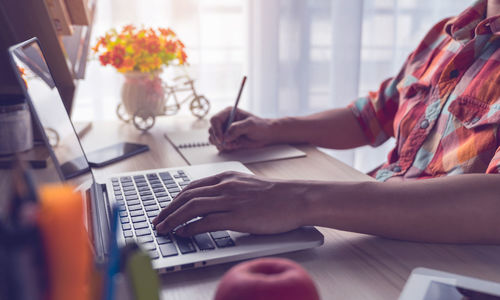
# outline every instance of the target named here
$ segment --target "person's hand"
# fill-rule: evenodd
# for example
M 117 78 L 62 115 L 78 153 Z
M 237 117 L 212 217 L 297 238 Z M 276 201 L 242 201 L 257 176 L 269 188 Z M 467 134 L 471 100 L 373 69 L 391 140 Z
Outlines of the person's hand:
M 221 230 L 230 230 L 258 234 L 269 234 L 285 232 L 295 229 L 303 225 L 304 203 L 308 189 L 306 185 L 290 181 L 281 181 L 264 179 L 251 175 L 233 172 L 227 172 L 192 182 L 152 221 L 159 233 L 165 234 L 197 217 L 201 218 L 175 230 L 178 235 L 189 236 L 205 232 Z
M 209 139 L 210 143 L 216 146 L 219 151 L 230 151 L 245 148 L 258 148 L 273 143 L 273 137 L 271 125 L 271 120 L 257 117 L 243 110 L 238 109 L 236 110 L 234 120 L 225 134 L 225 127 L 231 111 L 233 107 L 228 107 L 211 118 L 211 126 L 209 130 Z

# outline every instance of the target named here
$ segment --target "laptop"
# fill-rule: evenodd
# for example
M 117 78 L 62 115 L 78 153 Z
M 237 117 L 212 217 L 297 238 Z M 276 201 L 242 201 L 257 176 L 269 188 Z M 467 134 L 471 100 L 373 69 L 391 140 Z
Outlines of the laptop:
M 77 135 L 62 102 L 58 88 L 54 82 L 50 68 L 47 64 L 38 40 L 34 38 L 9 48 L 9 52 L 14 70 L 23 89 L 35 122 L 42 132 L 44 143 L 49 150 L 52 162 L 46 169 L 42 181 L 52 177 L 59 182 L 64 182 L 73 177 L 88 177 L 84 184 L 77 189 L 91 205 L 87 213 L 89 235 L 94 247 L 95 257 L 98 262 L 105 262 L 108 254 L 107 246 L 110 240 L 111 207 L 119 207 L 120 225 L 116 237 L 120 245 L 136 241 L 141 248 L 149 253 L 153 267 L 161 273 L 171 272 L 240 260 L 311 248 L 323 244 L 323 235 L 313 227 L 303 227 L 287 233 L 271 235 L 254 235 L 231 231 L 220 231 L 204 233 L 188 238 L 176 236 L 174 232 L 167 235 L 159 235 L 151 224 L 152 219 L 157 216 L 161 209 L 168 206 L 176 195 L 192 181 L 226 171 L 236 171 L 251 174 L 251 171 L 239 162 L 226 162 L 161 169 L 148 170 L 115 174 L 97 181 L 90 167 Z

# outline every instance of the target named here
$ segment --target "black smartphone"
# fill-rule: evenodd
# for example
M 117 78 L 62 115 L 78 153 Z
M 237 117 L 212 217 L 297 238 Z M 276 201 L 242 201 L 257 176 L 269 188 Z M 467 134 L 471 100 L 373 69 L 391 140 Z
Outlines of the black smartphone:
M 87 155 L 88 162 L 91 167 L 103 167 L 110 164 L 127 158 L 132 156 L 149 150 L 149 146 L 142 144 L 138 144 L 125 142 L 116 144 L 100 149 L 90 152 Z

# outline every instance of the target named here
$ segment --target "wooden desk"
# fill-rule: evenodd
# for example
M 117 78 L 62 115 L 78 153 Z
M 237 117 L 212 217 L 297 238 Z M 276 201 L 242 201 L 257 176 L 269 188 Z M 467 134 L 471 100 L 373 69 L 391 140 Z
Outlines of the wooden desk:
M 307 269 L 317 283 L 322 299 L 397 299 L 412 269 L 420 266 L 438 269 L 500 282 L 500 246 L 460 246 L 403 242 L 324 228 L 319 228 L 325 237 L 325 244 L 318 248 L 281 255 L 297 262 Z M 181 130 L 191 128 L 204 128 L 208 126 L 206 120 L 194 122 L 191 118 L 183 121 L 170 117 L 158 119 L 158 124 L 147 133 L 141 134 L 130 125 L 116 122 L 96 123 L 90 133 L 83 140 L 84 147 L 89 150 L 119 141 L 126 141 L 146 143 L 150 145 L 151 151 L 103 169 L 97 170 L 97 174 L 108 174 L 114 172 L 187 165 L 163 136 L 166 130 Z M 256 174 L 272 178 L 293 179 L 309 178 L 319 180 L 371 180 L 373 179 L 328 156 L 311 146 L 297 146 L 307 153 L 307 157 L 288 160 L 252 164 L 246 165 Z M 213 297 L 219 279 L 234 263 L 168 274 L 162 276 L 163 289 L 162 294 L 165 299 L 209 299 Z
M 322 299 L 397 299 L 412 269 L 419 266 L 432 268 L 500 282 L 500 246 L 463 246 L 402 242 L 319 227 L 325 238 L 325 244 L 318 248 L 280 255 L 298 262 L 311 274 L 319 289 Z M 163 136 L 165 131 L 174 129 L 201 128 L 208 126 L 207 121 L 194 122 L 191 118 L 181 121 L 173 117 L 157 119 L 158 123 L 147 133 L 141 134 L 133 126 L 117 122 L 94 123 L 92 130 L 82 139 L 86 151 L 123 141 L 146 143 L 151 147 L 150 151 L 105 168 L 95 170 L 98 177 L 117 172 L 186 165 L 186 163 Z M 371 178 L 322 153 L 313 147 L 305 145 L 297 147 L 307 153 L 307 157 L 273 162 L 251 164 L 247 166 L 256 174 L 275 178 L 292 179 L 308 178 L 319 180 L 372 180 Z M 235 263 L 231 263 L 199 269 L 189 270 L 162 276 L 162 294 L 164 299 L 212 299 L 220 277 Z

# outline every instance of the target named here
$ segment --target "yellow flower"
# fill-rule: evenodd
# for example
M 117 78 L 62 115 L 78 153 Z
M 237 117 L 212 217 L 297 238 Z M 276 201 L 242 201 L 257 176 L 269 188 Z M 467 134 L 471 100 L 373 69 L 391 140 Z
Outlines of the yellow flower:
M 106 32 L 104 36 L 100 37 L 95 45 L 92 49 L 100 58 L 101 64 L 114 66 L 120 72 L 128 72 L 133 70 L 137 70 L 143 72 L 150 72 L 158 70 L 165 66 L 172 64 L 177 64 L 181 65 L 185 63 L 187 56 L 184 49 L 184 45 L 170 28 L 166 29 L 162 28 L 157 29 L 140 27 L 142 28 L 137 28 L 131 24 L 123 27 L 120 32 L 113 28 Z

